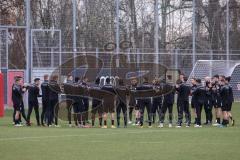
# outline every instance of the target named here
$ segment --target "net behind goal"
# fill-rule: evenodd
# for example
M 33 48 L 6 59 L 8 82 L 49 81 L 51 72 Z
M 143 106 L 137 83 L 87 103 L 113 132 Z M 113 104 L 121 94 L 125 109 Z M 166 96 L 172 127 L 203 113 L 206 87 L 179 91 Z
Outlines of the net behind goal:
M 232 72 L 233 72 L 235 67 L 239 64 L 240 64 L 240 61 L 229 61 L 229 63 L 225 60 L 198 60 L 194 66 L 192 71 L 190 75 L 189 76 L 189 80 L 194 77 L 196 78 L 205 79 L 203 78 L 209 76 L 211 77 L 217 74 L 219 75 L 230 76 L 231 76 Z
M 226 60 L 198 60 L 195 65 L 190 75 L 189 76 L 188 83 L 190 83 L 191 78 L 201 78 L 204 84 L 204 78 L 208 76 L 211 77 L 217 74 L 219 75 L 230 76 L 231 76 L 231 81 L 230 83 L 233 88 L 233 90 L 235 101 L 240 101 L 240 61 L 231 61 L 227 62 Z

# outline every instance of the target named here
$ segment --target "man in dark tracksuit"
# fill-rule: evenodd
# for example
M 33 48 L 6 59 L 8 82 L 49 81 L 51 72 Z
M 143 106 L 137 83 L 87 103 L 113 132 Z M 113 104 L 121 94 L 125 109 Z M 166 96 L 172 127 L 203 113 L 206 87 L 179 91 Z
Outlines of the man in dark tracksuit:
M 221 122 L 221 103 L 220 90 L 219 79 L 219 75 L 215 75 L 213 78 L 212 86 L 213 94 L 213 105 L 215 109 L 216 121 L 216 123 L 212 125 L 215 126 L 219 126 Z
M 167 93 L 163 95 L 163 103 L 160 115 L 160 123 L 159 127 L 162 128 L 163 126 L 166 112 L 168 109 L 169 117 L 169 127 L 172 127 L 173 111 L 174 98 L 175 94 L 175 90 L 173 86 L 169 84 L 166 84 L 166 82 L 163 86 L 163 91 Z
M 112 122 L 111 128 L 117 128 L 114 125 L 114 120 L 115 104 L 114 106 L 116 92 L 114 88 L 110 83 L 110 78 L 108 78 L 110 77 L 106 78 L 106 85 L 105 85 L 100 89 L 106 93 L 103 93 L 104 97 L 103 95 L 103 110 L 104 126 L 101 128 L 107 128 L 107 114 L 110 113 L 111 115 L 111 124 Z
M 227 77 L 225 78 L 226 80 L 226 85 L 228 85 L 229 89 L 229 93 L 228 102 L 229 106 L 228 107 L 228 111 L 227 109 L 229 120 L 231 121 L 231 125 L 234 126 L 235 124 L 235 120 L 234 120 L 231 112 L 233 101 L 234 103 L 234 98 L 232 86 L 229 84 L 231 79 L 231 77 Z
M 144 118 L 144 114 L 145 108 L 146 106 L 148 117 L 149 128 L 150 126 L 151 128 L 151 110 L 152 106 L 151 101 L 151 97 L 147 97 L 143 98 L 137 98 L 138 103 L 140 107 L 140 126 L 143 127 Z M 153 90 L 152 84 L 151 86 L 148 82 L 148 78 L 146 77 L 144 77 L 143 82 L 143 84 L 137 87 L 136 90 L 136 91 L 140 91 Z
M 201 85 L 201 79 L 197 79 L 196 82 L 197 82 L 197 86 L 196 90 L 192 93 L 193 95 L 194 97 L 195 95 L 196 100 L 195 105 L 197 118 L 196 119 L 196 125 L 193 127 L 199 128 L 197 127 L 202 127 L 201 124 L 201 114 L 204 103 L 205 102 L 206 94 L 205 88 Z
M 132 115 L 134 108 L 135 110 L 136 114 L 135 112 L 136 118 L 135 123 L 132 125 L 139 125 L 140 121 L 139 106 L 137 104 L 136 99 L 134 95 L 135 91 L 136 91 L 137 83 L 138 83 L 136 78 L 134 76 L 131 81 L 131 86 L 129 88 L 130 93 L 129 96 L 129 124 L 133 123 L 132 122 Z
M 89 106 L 89 98 L 87 96 L 89 95 L 84 95 L 83 99 L 82 97 L 83 107 L 83 120 L 84 126 L 88 121 L 88 116 L 89 112 L 88 114 Z M 84 76 L 83 79 L 82 83 L 80 84 L 84 87 L 87 88 L 88 86 L 87 82 L 88 84 L 88 78 Z
M 230 91 L 229 93 L 230 90 L 229 85 L 228 86 L 225 82 L 225 76 L 220 82 L 221 87 L 220 91 L 221 103 L 221 107 L 223 114 L 223 119 L 221 128 L 222 127 L 226 127 L 229 123 L 228 111 L 229 109 L 229 99 L 230 93 L 229 95 Z
M 15 78 L 15 82 L 12 87 L 12 99 L 14 111 L 14 120 L 15 126 L 23 126 L 20 123 L 20 117 L 22 114 L 22 116 L 25 120 L 27 124 L 27 118 L 25 114 L 24 106 L 23 101 L 23 96 L 22 96 L 23 94 L 26 90 L 26 88 L 23 88 L 21 85 L 22 78 L 18 76 L 16 77 Z
M 49 93 L 50 89 L 49 88 L 49 79 L 48 81 L 49 76 L 48 75 L 44 75 L 44 81 L 41 85 L 42 97 L 42 106 L 41 121 L 41 125 L 45 126 L 44 121 L 45 120 L 49 121 L 46 119 L 50 116 L 48 115 L 49 113 Z
M 204 104 L 204 108 L 206 116 L 206 121 L 205 125 L 212 124 L 212 121 L 213 115 L 212 115 L 213 101 L 212 88 L 211 83 L 210 81 L 206 81 L 206 85 L 205 87 L 206 93 L 206 97 L 205 101 L 206 100 Z
M 160 115 L 162 106 L 162 96 L 156 96 L 158 97 L 153 97 L 152 110 L 151 108 L 152 117 L 152 119 L 153 117 L 152 122 L 155 123 L 156 113 L 156 111 L 158 116 L 159 116 L 159 120 L 160 120 L 160 116 L 159 115 Z M 153 86 L 153 88 L 157 90 L 161 89 L 160 81 L 161 80 L 156 78 L 154 81 Z
M 193 91 L 194 93 L 197 88 L 196 82 L 197 83 L 195 78 L 192 78 L 191 81 L 192 86 L 191 89 L 191 97 L 192 95 L 191 102 L 192 114 L 193 114 L 195 119 L 194 124 L 196 124 L 197 118 L 196 114 L 196 110 L 195 105 L 196 107 L 196 100 L 197 102 L 195 95 L 194 97 L 193 93 Z
M 102 116 L 103 112 L 102 101 L 100 99 L 94 98 L 94 97 L 93 95 L 92 106 L 92 112 L 91 110 L 92 116 L 91 115 L 92 121 L 92 127 L 94 127 L 95 123 L 96 114 L 98 111 L 99 127 L 102 127 Z M 101 90 L 100 85 L 100 78 L 97 78 L 95 81 L 95 83 L 93 87 L 90 87 L 93 89 L 101 91 L 99 90 Z M 97 95 L 96 96 L 97 98 Z
M 66 95 L 66 101 L 67 107 L 66 105 L 68 114 L 67 116 L 69 125 L 69 127 L 72 127 L 72 124 L 71 119 L 72 115 L 71 110 L 72 112 L 73 97 L 72 95 Z M 72 75 L 68 75 L 67 78 L 67 82 L 66 83 L 70 85 L 73 84 L 73 76 Z
M 83 106 L 82 97 L 81 97 L 78 95 L 77 95 L 76 91 L 74 91 L 74 95 L 71 96 L 71 98 L 73 101 L 73 109 L 75 122 L 75 126 L 83 127 L 84 124 L 85 126 L 85 122 L 83 125 L 82 119 L 84 118 L 82 118 L 83 110 Z M 80 85 L 79 81 L 80 79 L 79 77 L 75 77 L 75 79 L 73 85 L 75 89 Z
M 190 125 L 190 119 L 189 102 L 189 97 L 191 90 L 190 85 L 189 87 L 186 83 L 186 80 L 185 82 L 181 82 L 179 81 L 176 86 L 176 90 L 178 94 L 177 103 L 178 119 L 178 123 L 177 127 L 181 127 L 182 125 L 183 116 L 183 112 L 185 113 L 186 117 L 186 123 L 187 121 L 186 127 L 189 127 Z
M 29 126 L 31 126 L 30 119 L 31 114 L 33 109 L 34 109 L 37 123 L 38 126 L 40 126 L 39 112 L 39 108 L 38 97 L 40 97 L 39 91 L 40 91 L 39 87 L 40 83 L 40 79 L 39 78 L 35 78 L 37 79 L 34 79 L 34 84 L 30 85 L 28 88 L 28 107 L 27 124 Z
M 61 91 L 60 87 L 57 82 L 58 78 L 58 76 L 53 76 L 51 80 L 50 79 L 49 88 L 50 88 L 49 95 L 50 106 L 49 113 L 48 122 L 48 126 L 51 126 L 53 122 L 53 118 L 54 119 L 55 127 L 59 127 L 58 123 L 58 119 L 59 103 L 59 96 L 58 96 Z
M 119 85 L 116 89 L 117 101 L 117 109 L 116 107 L 117 115 L 117 126 L 119 129 L 120 125 L 120 118 L 121 110 L 122 110 L 124 118 L 124 128 L 128 127 L 127 126 L 127 97 L 129 94 L 129 90 L 124 85 L 123 79 L 119 79 Z

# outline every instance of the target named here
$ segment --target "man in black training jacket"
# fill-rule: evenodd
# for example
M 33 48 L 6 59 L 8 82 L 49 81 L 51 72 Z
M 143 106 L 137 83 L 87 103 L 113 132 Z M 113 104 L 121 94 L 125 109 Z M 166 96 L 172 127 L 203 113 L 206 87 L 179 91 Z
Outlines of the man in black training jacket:
M 34 81 L 34 83 L 29 86 L 28 87 L 28 107 L 27 124 L 29 126 L 31 126 L 30 119 L 31 114 L 33 109 L 34 109 L 35 113 L 36 121 L 37 121 L 37 125 L 40 126 L 39 112 L 39 108 L 38 97 L 40 97 L 39 91 L 40 91 L 39 87 L 40 83 L 40 78 L 35 78 Z
M 127 126 L 127 97 L 129 94 L 129 90 L 125 87 L 123 79 L 119 79 L 119 85 L 116 89 L 117 101 L 117 109 L 116 107 L 117 113 L 117 126 L 119 129 L 120 125 L 120 117 L 121 111 L 123 112 L 124 122 L 124 128 L 128 127 Z
M 138 104 L 139 102 L 140 110 L 140 127 L 143 128 L 144 116 L 145 107 L 146 107 L 148 116 L 148 126 L 149 128 L 153 127 L 150 125 L 152 124 L 151 121 L 151 110 L 152 106 L 151 101 L 151 97 L 140 97 L 142 98 L 137 98 Z M 140 92 L 143 91 L 153 90 L 153 89 L 152 85 L 149 84 L 148 79 L 149 78 L 145 77 L 143 79 L 143 84 L 137 87 L 136 89 L 137 93 L 139 90 Z
M 185 113 L 186 121 L 186 127 L 189 127 L 190 125 L 190 120 L 189 103 L 189 97 L 191 89 L 186 83 L 186 77 L 184 77 L 184 81 L 183 82 L 178 80 L 177 83 L 176 88 L 177 94 L 178 92 L 177 103 L 178 119 L 178 123 L 177 127 L 180 128 L 182 126 L 183 118 L 183 112 Z
M 48 120 L 49 114 L 49 108 L 50 110 L 49 105 L 49 75 L 45 74 L 47 75 L 44 75 L 44 81 L 41 85 L 42 97 L 42 106 L 41 121 L 41 125 L 44 126 L 45 126 L 44 121 L 45 120 L 49 121 Z

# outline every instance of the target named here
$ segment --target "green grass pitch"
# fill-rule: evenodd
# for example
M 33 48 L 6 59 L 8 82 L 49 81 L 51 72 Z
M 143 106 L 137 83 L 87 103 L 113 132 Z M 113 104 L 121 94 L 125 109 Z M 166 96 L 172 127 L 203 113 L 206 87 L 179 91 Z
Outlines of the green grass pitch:
M 68 128 L 65 122 L 61 122 L 61 128 L 53 128 L 35 127 L 37 126 L 16 128 L 11 123 L 11 119 L 12 111 L 8 110 L 5 117 L 0 119 L 0 159 L 3 160 L 84 160 L 166 160 L 240 160 L 240 109 L 239 103 L 235 103 L 232 112 L 236 121 L 236 126 L 232 127 L 224 128 L 209 127 L 203 126 L 203 128 L 170 128 L 166 127 L 161 129 L 154 127 L 150 129 L 146 127 L 142 129 L 129 126 L 128 128 L 110 129 L 88 128 L 90 129 L 76 128 Z M 34 115 L 32 115 L 32 120 L 34 120 Z

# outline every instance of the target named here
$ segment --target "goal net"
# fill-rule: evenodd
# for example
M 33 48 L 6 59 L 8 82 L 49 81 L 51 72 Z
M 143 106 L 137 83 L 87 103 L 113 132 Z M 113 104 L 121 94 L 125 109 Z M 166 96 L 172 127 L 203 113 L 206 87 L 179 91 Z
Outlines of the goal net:
M 211 77 L 217 74 L 219 75 L 230 76 L 231 76 L 231 80 L 230 84 L 232 85 L 233 89 L 234 97 L 236 101 L 240 101 L 240 61 L 234 61 L 232 60 L 227 62 L 226 60 L 198 60 L 194 66 L 192 71 L 190 75 L 189 76 L 188 82 L 189 84 L 192 77 L 202 79 L 203 84 L 204 82 L 204 78 L 207 77 Z
M 208 76 L 212 77 L 212 76 L 217 74 L 220 75 L 231 76 L 232 73 L 236 65 L 236 64 L 240 63 L 240 61 L 229 61 L 229 63 L 225 60 L 198 60 L 194 66 L 192 71 L 190 75 L 189 74 L 189 79 L 194 78 L 192 77 L 203 79 Z

